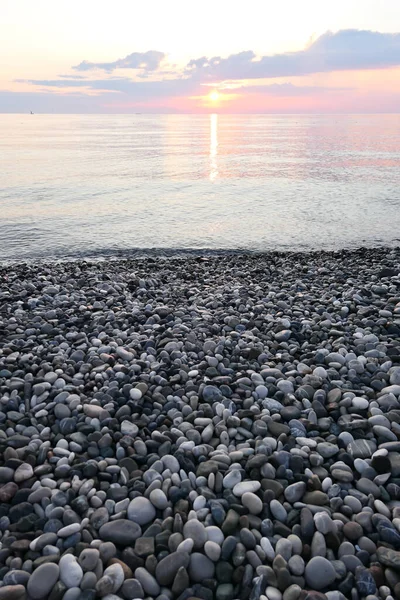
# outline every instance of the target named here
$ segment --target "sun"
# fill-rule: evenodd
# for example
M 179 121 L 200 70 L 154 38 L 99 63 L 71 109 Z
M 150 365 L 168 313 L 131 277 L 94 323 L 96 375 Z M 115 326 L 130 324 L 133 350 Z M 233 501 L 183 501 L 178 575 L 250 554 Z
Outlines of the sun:
M 209 99 L 213 102 L 217 102 L 220 98 L 220 93 L 217 91 L 211 91 L 209 95 Z

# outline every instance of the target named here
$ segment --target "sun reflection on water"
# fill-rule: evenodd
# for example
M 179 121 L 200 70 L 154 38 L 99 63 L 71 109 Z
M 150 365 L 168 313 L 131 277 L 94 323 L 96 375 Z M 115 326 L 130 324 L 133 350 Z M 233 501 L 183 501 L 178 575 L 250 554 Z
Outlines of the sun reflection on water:
M 218 176 L 217 154 L 218 152 L 218 114 L 211 114 L 210 117 L 210 173 L 209 178 L 212 183 Z

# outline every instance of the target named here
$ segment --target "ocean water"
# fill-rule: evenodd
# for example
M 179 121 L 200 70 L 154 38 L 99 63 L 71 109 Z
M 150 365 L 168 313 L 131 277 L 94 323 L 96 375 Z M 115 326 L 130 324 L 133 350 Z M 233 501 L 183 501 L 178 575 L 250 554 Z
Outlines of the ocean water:
M 128 254 L 136 249 L 287 250 L 304 250 L 400 244 L 400 115 L 105 115 L 4 115 L 0 117 L 0 261 Z

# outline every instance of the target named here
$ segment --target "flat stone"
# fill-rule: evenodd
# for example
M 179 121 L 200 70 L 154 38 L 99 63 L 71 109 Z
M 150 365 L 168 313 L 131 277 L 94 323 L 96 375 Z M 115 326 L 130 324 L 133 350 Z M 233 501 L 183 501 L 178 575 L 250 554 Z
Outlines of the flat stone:
M 103 525 L 102 526 L 99 531 L 99 535 L 102 540 L 112 542 L 118 545 L 125 546 L 131 546 L 135 540 L 142 535 L 141 527 L 136 523 L 132 521 L 124 519 L 116 519 L 118 520 L 111 521 Z
M 394 569 L 400 572 L 400 552 L 382 546 L 378 548 L 376 553 L 377 555 L 378 561 L 384 565 Z
M 335 444 L 334 444 L 327 442 L 322 442 L 317 444 L 317 451 L 322 457 L 327 459 L 332 457 L 338 453 L 339 451 L 339 447 Z
M 236 496 L 241 497 L 247 492 L 251 492 L 253 493 L 258 491 L 261 487 L 261 483 L 258 481 L 245 481 L 243 482 L 237 483 L 233 488 L 233 494 Z
M 58 565 L 53 563 L 45 563 L 34 570 L 28 581 L 27 590 L 32 599 L 35 600 L 46 598 L 59 578 L 60 570 Z
M 181 567 L 187 568 L 190 561 L 190 555 L 182 552 L 173 552 L 161 560 L 157 565 L 155 575 L 158 583 L 162 586 L 171 586 L 178 571 Z
M 370 458 L 377 448 L 376 444 L 374 441 L 362 439 L 358 439 L 349 443 L 347 447 L 347 452 L 354 458 Z

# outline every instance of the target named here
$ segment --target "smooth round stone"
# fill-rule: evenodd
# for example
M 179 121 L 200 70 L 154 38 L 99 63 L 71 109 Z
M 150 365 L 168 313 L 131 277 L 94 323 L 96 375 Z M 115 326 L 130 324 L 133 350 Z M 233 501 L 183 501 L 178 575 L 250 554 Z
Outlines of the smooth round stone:
M 128 519 L 140 525 L 144 525 L 155 519 L 156 515 L 156 511 L 150 500 L 144 497 L 135 497 L 130 503 L 127 510 L 127 515 Z
M 241 482 L 242 476 L 239 470 L 238 469 L 234 469 L 229 472 L 224 476 L 223 481 L 223 487 L 227 489 L 233 489 L 235 486 Z
M 99 551 L 95 548 L 86 548 L 80 553 L 78 561 L 80 565 L 84 571 L 93 571 L 97 564 L 99 557 Z
M 216 543 L 211 541 L 207 541 L 204 546 L 204 551 L 207 557 L 214 562 L 216 562 L 219 560 L 221 553 L 221 546 Z
M 286 500 L 292 504 L 296 502 L 300 501 L 304 494 L 306 489 L 306 483 L 301 481 L 290 485 L 285 488 L 284 493 Z
M 343 527 L 343 534 L 351 541 L 357 541 L 363 534 L 363 529 L 362 527 L 359 523 L 352 521 L 351 522 L 345 523 Z
M 314 514 L 314 521 L 317 531 L 325 535 L 335 529 L 335 525 L 332 520 L 328 513 L 322 511 Z
M 26 571 L 12 568 L 4 577 L 3 580 L 4 585 L 26 585 L 30 577 L 30 573 Z
M 317 451 L 323 458 L 327 459 L 332 457 L 338 453 L 339 451 L 339 447 L 335 444 L 334 444 L 327 442 L 322 442 L 317 444 Z
M 183 528 L 183 534 L 185 539 L 189 539 L 193 540 L 195 550 L 202 549 L 207 540 L 207 533 L 203 523 L 202 523 L 196 519 L 189 519 L 185 524 Z
M 33 475 L 33 469 L 31 465 L 27 463 L 22 463 L 16 470 L 14 474 L 14 481 L 17 483 L 30 479 Z
M 191 554 L 190 560 L 189 571 L 189 575 L 191 580 L 196 583 L 200 583 L 205 579 L 211 579 L 214 577 L 215 567 L 213 562 L 206 556 L 202 554 L 194 552 L 196 553 Z
M 250 514 L 256 515 L 263 511 L 263 504 L 260 498 L 251 492 L 246 492 L 241 496 L 242 505 L 249 509 Z
M 206 385 L 203 389 L 202 395 L 205 402 L 212 403 L 220 401 L 223 398 L 222 393 L 219 388 L 213 385 Z
M 242 497 L 246 492 L 251 492 L 253 493 L 258 491 L 261 487 L 261 483 L 258 481 L 244 481 L 246 482 L 241 482 L 236 484 L 233 488 L 233 494 L 238 497 Z
M 59 563 L 60 575 L 60 580 L 69 588 L 75 587 L 79 587 L 80 584 L 83 577 L 83 571 L 76 559 L 72 554 L 67 554 L 62 556 Z
M 65 538 L 70 536 L 80 531 L 81 527 L 80 523 L 71 523 L 71 524 L 66 526 L 66 527 L 61 528 L 57 533 L 58 536 L 61 537 Z
M 14 474 L 14 470 L 8 467 L 0 466 L 0 484 L 10 482 L 13 478 Z
M 0 600 L 26 600 L 26 592 L 25 588 L 21 583 L 16 585 L 6 585 L 0 587 Z
M 136 437 L 139 431 L 137 425 L 127 420 L 123 420 L 121 424 L 121 432 L 123 435 L 127 435 L 131 437 Z
M 200 510 L 206 507 L 207 501 L 205 497 L 201 495 L 196 498 L 195 499 L 193 503 L 193 509 L 196 511 Z
M 141 585 L 138 580 L 131 578 L 125 580 L 123 584 L 121 589 L 122 595 L 126 600 L 130 600 L 135 598 L 140 599 L 144 598 L 144 594 L 143 589 Z
M 347 452 L 355 459 L 361 459 L 370 458 L 376 450 L 376 443 L 371 440 L 358 439 L 349 443 L 347 447 Z
M 207 526 L 206 529 L 207 536 L 207 540 L 210 541 L 217 543 L 218 545 L 222 545 L 224 541 L 225 538 L 223 533 L 219 527 L 215 526 Z
M 268 389 L 266 386 L 262 385 L 258 385 L 257 387 L 256 385 L 255 391 L 259 398 L 263 400 L 264 399 L 268 396 Z
M 277 388 L 285 394 L 293 394 L 294 392 L 294 387 L 292 382 L 287 380 L 282 380 L 277 383 Z M 290 338 L 291 332 L 289 331 L 285 331 L 287 332 L 280 332 L 274 336 L 278 339 L 276 336 L 280 336 L 279 337 L 279 341 L 285 341 Z M 285 337 L 283 340 L 283 335 L 285 335 Z
M 319 366 L 314 369 L 313 374 L 314 376 L 319 377 L 323 379 L 326 379 L 328 376 L 326 369 L 320 366 Z
M 169 469 L 172 473 L 179 473 L 181 467 L 177 458 L 171 455 L 165 455 L 161 459 L 165 468 L 165 469 Z
M 287 514 L 286 510 L 282 504 L 278 501 L 274 499 L 270 503 L 270 509 L 272 514 L 274 518 L 283 523 L 285 523 L 287 519 Z
M 305 570 L 305 576 L 307 584 L 314 590 L 321 590 L 331 585 L 336 580 L 336 572 L 331 562 L 325 558 L 320 556 L 317 556 L 312 558 L 307 564 Z
M 282 538 L 277 541 L 275 548 L 275 552 L 277 556 L 278 555 L 282 556 L 285 560 L 286 561 L 288 561 L 292 554 L 293 548 L 291 543 L 289 539 L 283 538 Z
M 374 506 L 377 511 L 378 512 L 383 515 L 390 519 L 391 517 L 391 512 L 389 508 L 380 500 L 375 500 L 374 502 Z
M 81 588 L 75 587 L 67 590 L 64 595 L 62 600 L 80 600 L 82 592 Z
M 136 569 L 134 574 L 136 579 L 138 580 L 146 594 L 156 597 L 160 592 L 160 587 L 155 578 L 143 567 L 140 567 Z
M 111 580 L 112 584 L 111 588 L 110 593 L 116 593 L 122 585 L 125 577 L 123 568 L 120 564 L 116 563 L 107 567 L 104 572 L 103 577 Z
M 303 559 L 301 556 L 295 555 L 291 557 L 290 557 L 288 561 L 288 567 L 291 573 L 296 576 L 302 576 L 304 572 L 305 568 L 305 564 Z
M 272 586 L 267 586 L 265 593 L 268 600 L 282 600 L 282 592 L 276 588 Z
M 233 585 L 228 583 L 218 585 L 216 590 L 215 595 L 216 600 L 232 600 L 234 597 L 234 587 Z
M 283 596 L 283 600 L 298 600 L 302 592 L 302 588 L 298 585 L 296 584 L 292 584 L 285 590 Z
M 60 570 L 58 565 L 53 563 L 45 563 L 35 569 L 29 579 L 27 586 L 27 590 L 32 600 L 40 600 L 47 597 L 56 583 L 59 577 Z
M 140 389 L 134 388 L 132 389 L 131 389 L 129 393 L 130 397 L 132 400 L 137 401 L 141 399 L 143 394 L 142 393 Z
M 362 398 L 356 397 L 352 399 L 352 405 L 355 409 L 362 410 L 366 410 L 369 406 L 369 402 L 366 398 Z
M 150 492 L 149 498 L 151 502 L 156 508 L 160 510 L 164 510 L 169 504 L 168 498 L 166 496 L 164 492 L 160 489 L 155 489 Z
M 193 551 L 194 543 L 192 539 L 185 539 L 178 545 L 177 550 L 179 552 L 183 552 L 187 554 L 189 554 Z

